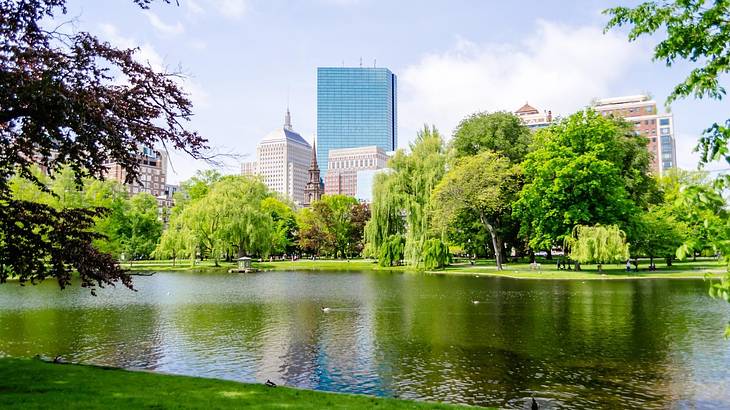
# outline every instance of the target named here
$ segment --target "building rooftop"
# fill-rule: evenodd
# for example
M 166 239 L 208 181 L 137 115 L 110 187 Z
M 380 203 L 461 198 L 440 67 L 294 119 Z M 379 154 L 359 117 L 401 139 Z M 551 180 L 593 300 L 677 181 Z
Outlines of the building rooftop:
M 534 114 L 538 114 L 539 112 L 537 109 L 531 106 L 526 102 L 522 107 L 515 112 L 515 114 L 519 115 Z
M 294 142 L 310 147 L 310 144 L 297 132 L 293 131 L 291 123 L 291 116 L 289 110 L 287 109 L 284 126 L 281 128 L 273 131 L 266 135 L 261 141 L 261 143 L 265 143 L 280 142 L 288 140 Z

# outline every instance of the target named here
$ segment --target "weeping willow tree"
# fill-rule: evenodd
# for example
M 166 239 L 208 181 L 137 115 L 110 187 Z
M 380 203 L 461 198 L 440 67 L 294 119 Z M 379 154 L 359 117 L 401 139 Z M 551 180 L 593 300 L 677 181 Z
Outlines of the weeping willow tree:
M 425 243 L 423 249 L 423 265 L 425 269 L 443 269 L 449 262 L 450 256 L 448 247 L 442 240 L 433 238 L 435 239 L 428 239 Z
M 379 265 L 385 267 L 399 265 L 403 257 L 405 241 L 402 235 L 391 235 L 380 247 L 378 258 Z
M 424 243 L 432 237 L 430 231 L 431 223 L 430 202 L 431 192 L 444 175 L 446 160 L 444 143 L 437 129 L 426 127 L 418 132 L 416 140 L 410 146 L 410 154 L 400 149 L 389 162 L 390 172 L 377 175 L 374 182 L 371 218 L 366 227 L 365 233 L 369 254 L 379 255 L 380 249 L 391 235 L 403 234 L 405 238 L 404 257 L 407 264 L 421 266 Z
M 629 259 L 629 245 L 626 241 L 626 234 L 615 225 L 603 226 L 599 225 L 591 226 L 578 225 L 574 227 L 572 236 L 565 241 L 566 248 L 570 250 L 570 257 L 574 260 L 580 263 L 597 263 L 600 272 L 604 263 L 621 262 Z

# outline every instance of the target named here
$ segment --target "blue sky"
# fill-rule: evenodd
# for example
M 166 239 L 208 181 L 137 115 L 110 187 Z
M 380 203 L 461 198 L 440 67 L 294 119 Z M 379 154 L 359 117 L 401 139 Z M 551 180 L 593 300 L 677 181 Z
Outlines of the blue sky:
M 156 5 L 146 12 L 132 5 L 131 0 L 70 0 L 68 18 L 74 18 L 74 29 L 90 31 L 121 46 L 142 48 L 138 57 L 157 67 L 180 68 L 189 76 L 185 83 L 195 105 L 195 116 L 191 124 L 221 150 L 252 157 L 258 140 L 281 124 L 288 100 L 295 129 L 311 142 L 316 128 L 316 67 L 321 66 L 362 65 L 388 67 L 399 77 L 399 145 L 404 148 L 422 124 L 435 124 L 447 138 L 460 119 L 475 111 L 515 110 L 526 101 L 538 108 L 565 115 L 584 107 L 593 98 L 650 92 L 661 105 L 671 89 L 689 70 L 684 64 L 668 69 L 660 62 L 651 62 L 651 41 L 629 43 L 621 32 L 602 34 L 606 18 L 600 11 L 617 4 L 612 1 L 414 1 L 336 0 L 287 1 L 269 0 L 179 0 L 180 6 Z M 730 109 L 728 102 L 686 100 L 673 104 L 677 138 L 678 160 L 680 167 L 695 168 L 697 159 L 691 152 L 699 134 L 708 124 L 726 119 Z M 176 183 L 207 166 L 175 153 L 168 181 Z M 231 160 L 225 172 L 238 172 L 238 164 Z

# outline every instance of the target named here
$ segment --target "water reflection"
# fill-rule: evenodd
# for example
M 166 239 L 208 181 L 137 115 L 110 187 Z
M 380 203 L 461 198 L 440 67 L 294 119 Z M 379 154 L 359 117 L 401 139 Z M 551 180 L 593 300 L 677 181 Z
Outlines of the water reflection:
M 536 396 L 551 406 L 564 408 L 630 407 L 647 408 L 688 407 L 730 407 L 730 347 L 719 335 L 730 314 L 727 305 L 707 299 L 703 281 L 522 281 L 486 278 L 374 273 L 289 273 L 242 275 L 161 274 L 137 279 L 138 292 L 107 288 L 95 299 L 82 289 L 70 288 L 60 293 L 53 283 L 23 288 L 10 284 L 0 287 L 0 355 L 62 355 L 70 360 L 253 382 L 270 379 L 282 384 L 315 389 L 515 408 L 522 408 L 526 398 Z

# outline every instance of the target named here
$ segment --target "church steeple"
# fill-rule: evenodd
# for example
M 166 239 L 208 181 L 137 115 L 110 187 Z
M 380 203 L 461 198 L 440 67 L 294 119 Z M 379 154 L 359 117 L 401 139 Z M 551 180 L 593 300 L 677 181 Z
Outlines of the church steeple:
M 312 203 L 320 199 L 323 193 L 323 187 L 320 178 L 320 171 L 318 165 L 316 153 L 316 141 L 314 141 L 312 149 L 312 156 L 309 171 L 309 178 L 305 190 L 305 202 L 303 205 L 306 207 L 310 206 Z

